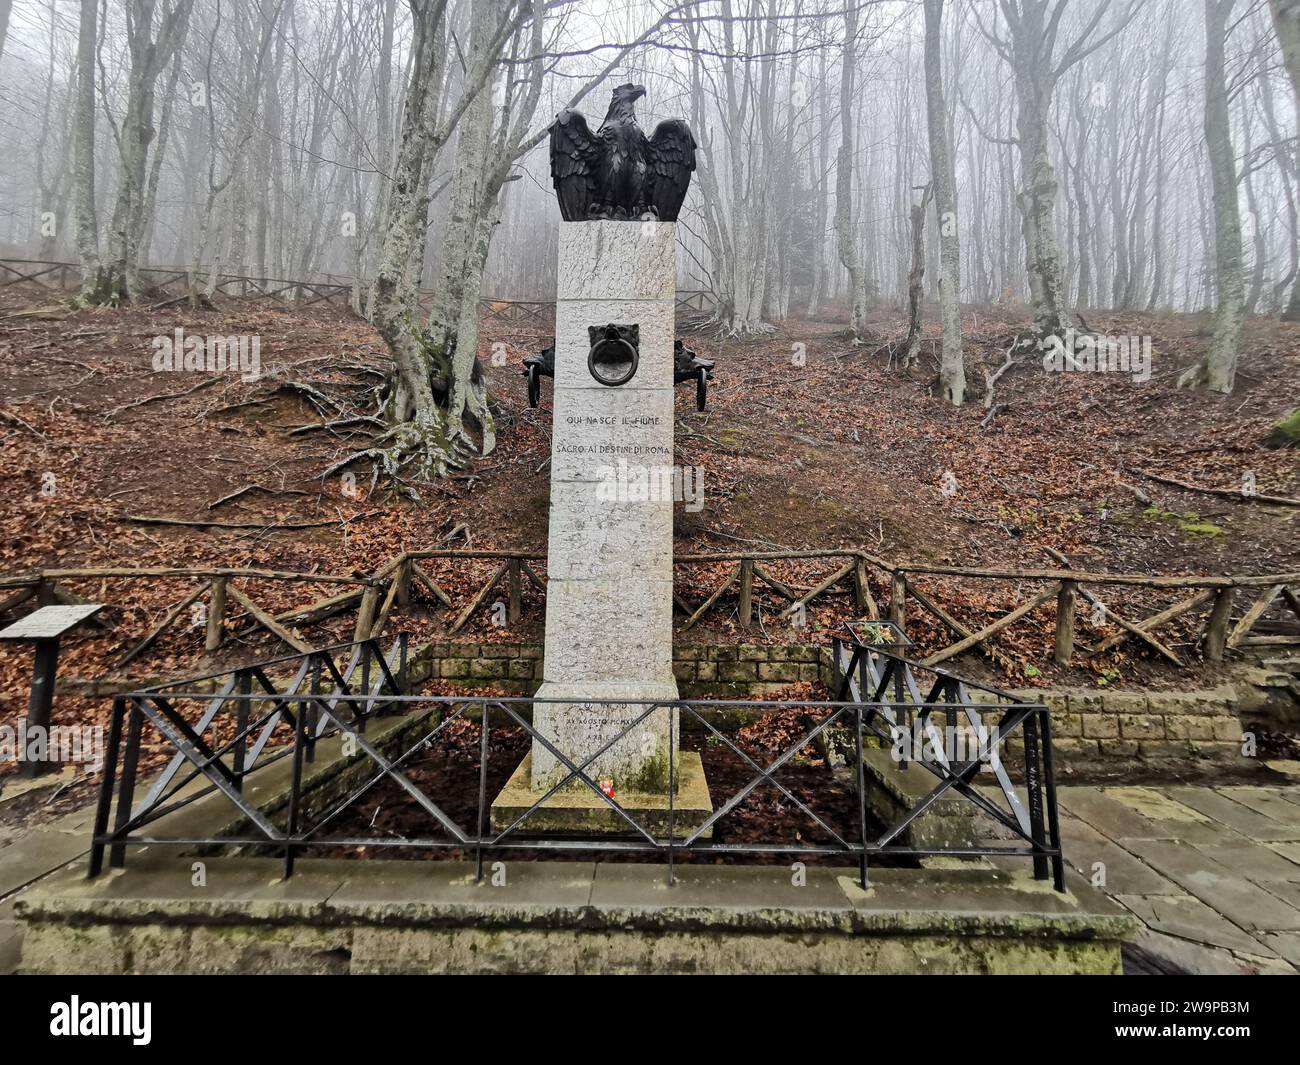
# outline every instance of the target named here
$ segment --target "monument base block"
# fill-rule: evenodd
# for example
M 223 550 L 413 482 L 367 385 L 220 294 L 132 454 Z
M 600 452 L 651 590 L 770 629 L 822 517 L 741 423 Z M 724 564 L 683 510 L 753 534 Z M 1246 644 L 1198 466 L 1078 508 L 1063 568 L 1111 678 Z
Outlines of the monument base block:
M 299 859 L 292 879 L 279 879 L 279 859 L 208 857 L 206 890 L 193 887 L 192 856 L 154 849 L 129 857 L 126 869 L 88 881 L 81 863 L 39 881 L 15 900 L 15 915 L 24 932 L 19 972 L 56 974 L 195 973 L 421 973 L 1014 974 L 1119 974 L 1121 942 L 1135 934 L 1135 918 L 1070 871 L 1066 895 L 1020 871 L 872 868 L 870 891 L 856 885 L 857 869 L 810 865 L 796 884 L 788 866 L 736 866 L 678 863 L 672 887 L 661 864 L 507 861 L 508 875 L 495 885 L 490 873 L 476 883 L 474 862 Z
M 529 816 L 518 830 L 525 835 L 552 832 L 572 832 L 611 833 L 633 831 L 619 814 L 583 783 L 578 782 L 560 790 Z M 692 833 L 712 815 L 713 809 L 700 756 L 697 752 L 681 751 L 676 755 L 674 768 L 678 784 L 672 806 L 673 838 L 684 838 Z M 533 806 L 546 792 L 532 789 L 532 753 L 528 753 L 491 805 L 491 824 L 493 831 L 502 831 Z M 666 792 L 615 791 L 614 799 L 631 818 L 653 835 L 663 838 L 668 835 L 669 801 Z M 711 828 L 701 838 L 711 838 Z

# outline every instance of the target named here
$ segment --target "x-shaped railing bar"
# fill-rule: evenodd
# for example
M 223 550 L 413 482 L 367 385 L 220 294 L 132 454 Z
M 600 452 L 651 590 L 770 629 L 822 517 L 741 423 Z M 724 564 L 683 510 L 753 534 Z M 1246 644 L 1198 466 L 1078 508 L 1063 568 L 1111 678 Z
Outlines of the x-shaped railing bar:
M 380 782 L 391 774 L 381 766 L 380 772 L 371 777 L 355 790 L 321 814 L 312 828 L 303 831 L 300 838 L 305 840 L 315 835 Z M 437 725 L 389 763 L 393 769 L 400 768 L 412 756 L 434 740 L 441 731 L 454 720 L 460 719 L 473 700 L 469 700 L 459 708 L 445 715 Z M 462 830 L 457 836 L 457 841 L 463 843 L 469 838 Z
M 766 769 L 762 768 L 743 750 L 706 720 L 688 703 L 682 703 L 683 707 L 724 743 L 744 759 L 759 774 L 738 792 L 719 810 L 709 817 L 681 846 L 688 846 L 719 819 L 731 811 L 765 780 L 774 786 L 801 809 L 821 828 L 835 839 L 843 850 L 852 850 L 851 845 L 829 826 L 783 784 L 774 778 L 773 773 L 823 731 L 845 714 L 847 707 L 839 707 Z
M 631 827 L 653 846 L 657 846 L 655 839 L 627 813 L 623 807 L 603 791 L 585 772 L 587 768 L 657 710 L 676 708 L 676 703 L 657 703 L 650 706 L 578 766 L 558 749 L 530 723 L 526 721 L 506 703 L 494 703 L 521 726 L 550 753 L 571 772 L 553 786 L 538 800 L 509 826 L 493 838 L 492 845 L 498 844 L 551 797 L 576 777 L 593 791 Z M 487 728 L 487 712 L 485 707 L 483 729 Z M 672 789 L 674 782 L 670 780 L 668 787 Z
M 389 759 L 367 741 L 362 733 L 357 728 L 346 723 L 319 699 L 310 699 L 316 705 L 336 723 L 341 731 L 350 734 L 358 748 L 383 770 L 383 774 L 396 782 L 422 809 L 436 820 L 462 844 L 472 843 L 472 838 L 465 833 L 419 788 L 399 770 L 394 760 Z M 418 744 L 403 756 L 403 760 L 419 746 Z
M 1010 709 L 999 723 L 996 741 L 990 734 L 977 750 L 975 759 L 967 763 L 957 772 L 945 765 L 927 762 L 919 762 L 939 779 L 939 783 L 903 820 L 895 825 L 881 838 L 880 845 L 884 845 L 926 812 L 949 789 L 954 788 L 998 822 L 1036 846 L 1038 842 L 1031 837 L 1032 828 L 1027 824 L 1021 826 L 989 801 L 987 797 L 971 787 L 969 781 L 978 771 L 988 752 L 1014 733 L 1036 709 L 1019 707 Z M 882 738 L 885 736 L 873 728 L 872 731 Z
M 180 757 L 191 761 L 192 769 L 181 779 L 171 784 L 170 789 L 158 795 L 151 789 L 150 795 L 130 812 L 113 831 L 115 836 L 125 835 L 136 828 L 152 822 L 209 794 L 212 788 L 204 789 L 178 802 L 168 805 L 167 801 L 178 794 L 192 781 L 202 775 L 211 777 L 209 770 L 221 772 L 238 790 L 247 771 L 237 774 L 220 760 L 279 711 L 270 711 L 248 722 L 225 743 L 214 749 L 208 745 L 199 732 L 187 723 L 167 698 L 156 692 L 130 698 L 140 709 L 141 717 L 149 717 L 165 738 L 172 740 L 172 735 L 159 726 L 155 718 L 145 711 L 144 702 L 153 701 L 161 713 L 189 731 L 195 742 L 195 748 L 205 755 L 196 761 L 182 750 Z M 275 761 L 293 752 L 291 746 L 276 754 Z M 295 720 L 288 714 L 292 726 Z
M 224 795 L 232 802 L 273 842 L 284 837 L 255 805 L 251 804 L 239 790 L 238 779 L 206 742 L 162 696 L 152 695 L 147 698 L 135 698 L 131 700 L 136 710 L 144 716 Z M 149 820 L 150 811 L 146 810 L 115 830 L 114 836 L 119 837 Z M 230 749 L 261 722 L 249 725 L 221 749 Z M 193 773 L 186 781 L 194 778 Z
M 1029 815 L 1020 801 L 1014 785 L 1002 760 L 994 749 L 991 765 L 1000 790 L 1006 799 L 1022 833 L 1027 836 L 1031 831 Z M 975 708 L 964 681 L 955 680 L 955 693 L 956 699 L 967 706 L 965 713 L 969 724 L 978 731 L 985 728 L 982 717 Z
M 161 796 L 186 760 L 185 754 L 178 751 L 151 786 L 147 794 L 133 811 L 133 815 L 152 806 Z M 232 675 L 226 684 L 208 703 L 203 713 L 194 727 L 197 734 L 202 735 L 226 703 L 227 698 L 234 690 L 238 682 L 238 675 Z M 181 786 L 193 778 L 192 774 Z
M 841 693 L 860 699 L 854 665 L 858 661 L 863 663 L 870 679 L 874 680 L 873 702 L 879 702 L 896 676 L 900 675 L 909 693 L 916 702 L 922 702 L 909 662 L 905 657 L 885 654 L 887 662 L 884 670 L 879 669 L 875 657 L 866 646 L 858 645 L 846 666 L 842 657 L 848 647 L 838 640 L 835 647 L 841 657 L 839 663 L 843 678 Z M 1016 821 L 1015 829 L 1026 838 L 1031 831 L 1030 820 L 994 744 L 990 752 L 990 763 L 999 787 Z M 966 682 L 937 670 L 941 679 L 947 678 L 951 701 L 959 703 L 968 722 L 979 736 L 984 728 L 983 719 L 970 697 Z M 927 721 L 927 735 L 939 762 L 947 764 L 946 753 L 931 725 Z M 892 743 L 897 722 L 892 713 L 882 705 L 882 715 L 891 724 L 890 737 Z M 923 757 L 918 761 L 933 772 L 928 759 Z M 983 795 L 977 801 L 983 806 Z
M 260 733 L 247 754 L 244 768 L 246 772 L 251 771 L 282 716 L 283 703 L 276 703 Z M 304 660 L 283 694 L 288 695 L 296 694 L 312 666 L 314 655 L 308 655 Z M 281 694 L 261 668 L 255 667 L 251 670 L 251 676 L 269 693 L 273 695 Z
M 223 688 L 211 698 L 193 729 L 201 737 L 228 701 L 243 674 L 258 682 L 267 693 L 274 696 L 289 696 L 297 694 L 309 671 L 328 657 L 333 648 L 303 654 L 301 664 L 284 691 L 278 690 L 261 665 L 234 670 Z M 148 792 L 132 811 L 133 816 L 153 806 L 165 792 L 185 761 L 187 756 L 178 751 L 152 784 Z M 396 642 L 385 657 L 377 647 L 375 657 L 382 670 L 372 683 L 367 702 L 367 712 L 386 682 L 393 694 L 401 694 L 400 688 L 391 671 L 392 664 L 399 653 L 400 645 Z M 245 774 L 253 769 L 280 720 L 283 702 L 278 702 L 272 714 L 258 720 L 265 725 L 248 752 L 244 769 Z M 343 696 L 352 694 L 345 683 L 326 695 L 333 708 Z M 363 652 L 363 645 L 356 643 L 346 675 L 350 676 L 355 669 Z M 173 795 L 198 774 L 192 773 L 167 795 Z M 326 722 L 322 719 L 315 734 L 319 736 Z M 292 656 L 274 662 L 294 661 Z

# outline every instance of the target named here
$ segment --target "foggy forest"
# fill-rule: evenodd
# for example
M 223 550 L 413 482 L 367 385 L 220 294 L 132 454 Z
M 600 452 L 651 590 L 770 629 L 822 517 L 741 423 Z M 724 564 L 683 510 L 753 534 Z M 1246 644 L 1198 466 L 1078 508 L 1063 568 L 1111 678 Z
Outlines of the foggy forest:
M 919 274 L 922 299 L 942 304 L 941 390 L 954 404 L 965 399 L 959 303 L 1028 305 L 1038 338 L 1074 325 L 1072 308 L 1216 313 L 1214 346 L 1185 382 L 1230 392 L 1244 316 L 1299 318 L 1300 178 L 1295 135 L 1300 46 L 1294 8 L 1281 0 L 880 0 L 848 6 L 811 2 L 702 0 L 677 5 L 356 0 L 53 0 L 1 3 L 0 249 L 19 258 L 80 263 L 82 304 L 113 305 L 140 299 L 142 266 L 185 270 L 195 307 L 226 273 L 279 281 L 348 277 L 352 306 L 386 336 L 397 366 L 389 417 L 413 425 L 416 411 L 437 408 L 438 440 L 399 440 L 397 457 L 436 448 L 436 468 L 484 449 L 462 426 L 489 416 L 466 354 L 477 347 L 477 298 L 552 299 L 557 218 L 551 204 L 545 130 L 559 109 L 585 107 L 596 117 L 612 84 L 644 84 L 643 123 L 685 116 L 699 144 L 699 171 L 680 218 L 679 288 L 707 293 L 720 334 L 749 337 L 832 304 L 848 307 L 855 342 L 864 339 L 869 306 L 905 302 Z M 419 351 L 396 323 L 417 288 L 435 289 Z M 435 405 L 420 382 L 440 360 L 447 395 Z
M 651 970 L 1300 972 L 1300 0 L 0 0 L 0 971 L 198 971 Z M 694 899 L 658 922 L 668 886 L 695 875 Z M 336 865 L 286 892 L 296 859 Z M 216 895 L 202 896 L 192 855 L 211 858 Z M 164 870 L 165 843 L 192 848 Z

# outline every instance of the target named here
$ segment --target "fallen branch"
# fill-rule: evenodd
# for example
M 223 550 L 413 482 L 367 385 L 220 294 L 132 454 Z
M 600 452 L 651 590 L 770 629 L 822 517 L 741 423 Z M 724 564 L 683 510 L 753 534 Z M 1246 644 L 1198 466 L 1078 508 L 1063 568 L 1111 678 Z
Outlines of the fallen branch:
M 303 490 L 281 489 L 272 489 L 256 483 L 251 483 L 208 504 L 208 509 L 210 510 L 229 502 L 251 491 L 257 490 L 274 495 L 307 495 L 311 494 Z
M 187 396 L 217 383 L 221 378 L 214 376 L 206 378 L 190 388 L 174 392 L 151 395 L 113 408 L 106 412 L 103 417 L 108 419 L 124 411 L 153 403 Z
M 1004 363 L 991 375 L 987 370 L 983 371 L 986 384 L 986 390 L 984 398 L 984 406 L 986 410 L 992 410 L 994 406 L 993 400 L 994 388 L 1002 376 L 1013 367 L 1018 364 L 1020 360 L 1012 356 L 1019 343 L 1019 337 L 1006 351 Z
M 20 417 L 4 410 L 0 410 L 0 419 L 24 429 L 47 443 L 50 442 L 48 437 Z
M 1239 489 L 1226 489 L 1201 486 L 1156 474 L 1140 469 L 1134 468 L 1134 472 L 1159 483 L 1189 491 L 1247 502 L 1257 502 L 1275 505 L 1300 507 L 1300 499 L 1262 494 L 1248 494 Z
M 982 429 L 987 428 L 1001 411 L 1008 409 L 1008 404 L 1002 403 L 998 403 L 988 409 L 988 412 L 978 425 Z
M 210 520 L 188 520 L 154 516 L 132 515 L 122 515 L 118 520 L 131 523 L 187 527 L 266 530 L 279 529 L 289 530 L 317 528 L 349 523 L 371 515 L 378 511 L 370 511 L 347 518 L 338 518 L 313 522 L 258 523 L 254 522 L 225 522 Z

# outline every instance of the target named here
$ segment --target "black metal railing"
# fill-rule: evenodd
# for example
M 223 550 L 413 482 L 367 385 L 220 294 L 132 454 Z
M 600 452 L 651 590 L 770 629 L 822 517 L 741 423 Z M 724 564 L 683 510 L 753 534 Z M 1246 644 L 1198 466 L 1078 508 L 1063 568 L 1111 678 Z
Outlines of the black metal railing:
M 840 855 L 857 865 L 864 887 L 870 862 L 936 856 L 1017 856 L 1032 860 L 1035 876 L 1065 890 L 1052 764 L 1050 720 L 1046 709 L 902 658 L 900 641 L 880 642 L 856 632 L 833 645 L 835 701 L 617 700 L 630 717 L 595 751 L 567 752 L 532 722 L 531 710 L 544 703 L 577 701 L 511 697 L 407 695 L 404 639 L 385 656 L 375 641 L 344 644 L 208 677 L 227 680 L 217 693 L 195 691 L 193 679 L 131 692 L 115 697 L 91 852 L 89 876 L 98 876 L 107 850 L 111 866 L 121 867 L 128 846 L 161 844 L 266 848 L 282 857 L 285 877 L 292 874 L 296 854 L 320 848 L 395 847 L 472 852 L 480 879 L 485 855 L 502 851 L 654 853 L 665 861 L 669 883 L 681 855 Z M 597 761 L 657 713 L 671 714 L 667 780 L 678 781 L 677 742 L 682 725 L 704 732 L 706 743 L 736 757 L 753 775 L 727 797 L 718 796 L 706 818 L 680 822 L 676 787 L 667 788 L 666 809 L 653 819 L 625 807 L 594 776 Z M 488 782 L 492 760 L 490 738 L 494 717 L 551 754 L 559 767 L 558 780 L 503 827 L 493 827 Z M 846 730 L 853 757 L 856 797 L 853 824 L 838 822 L 776 776 L 831 730 Z M 462 720 L 479 720 L 476 803 L 457 817 L 447 811 L 450 796 L 430 795 L 403 768 Z M 899 752 L 900 761 L 925 767 L 937 780 L 931 793 L 877 832 L 868 813 L 863 751 L 872 739 Z M 392 781 L 428 818 L 428 836 L 331 835 L 328 831 L 383 781 Z M 713 832 L 756 788 L 773 787 L 817 831 L 755 842 L 723 842 Z M 1003 829 L 1008 845 L 922 846 L 905 842 L 908 827 L 950 797 L 966 800 Z M 779 710 L 802 707 L 804 730 L 764 766 L 721 726 L 739 711 Z M 568 786 L 588 790 L 609 810 L 621 831 L 595 834 L 528 832 L 528 821 Z M 304 767 L 322 736 L 341 735 L 355 751 L 353 765 L 371 769 L 349 779 L 346 793 L 304 803 Z M 234 833 L 212 837 L 157 834 L 161 818 L 216 791 L 239 811 Z M 272 814 L 243 794 L 247 774 L 282 758 L 293 759 L 287 798 Z M 152 727 L 175 752 L 168 767 L 138 804 L 134 798 L 144 727 Z M 399 735 L 394 752 L 366 738 L 366 724 L 379 714 L 428 714 L 425 725 Z M 289 683 L 278 690 L 267 672 L 270 666 L 297 666 Z M 1022 800 L 1005 763 L 1010 754 L 1022 764 L 1025 796 Z M 959 727 L 975 744 L 955 753 L 947 741 Z M 981 770 L 994 776 L 996 788 L 976 787 Z M 198 707 L 192 724 L 180 707 Z

